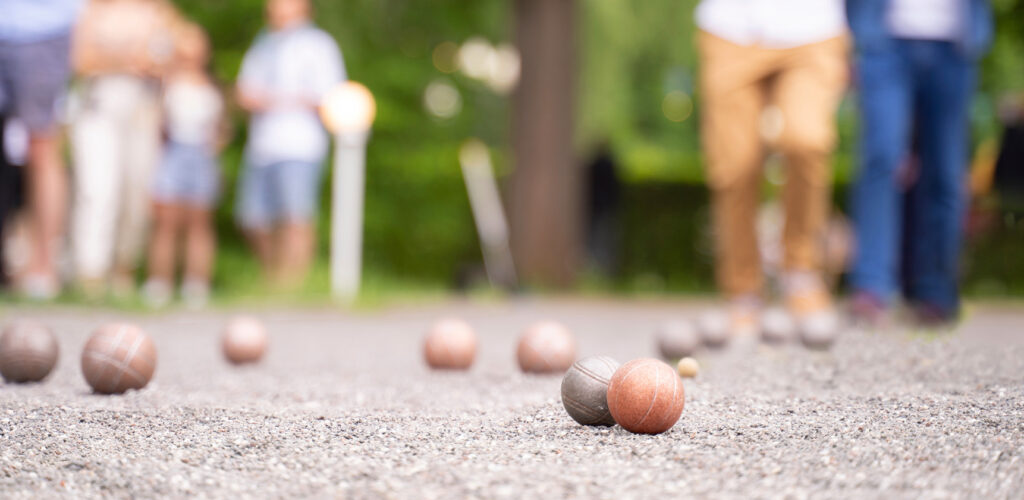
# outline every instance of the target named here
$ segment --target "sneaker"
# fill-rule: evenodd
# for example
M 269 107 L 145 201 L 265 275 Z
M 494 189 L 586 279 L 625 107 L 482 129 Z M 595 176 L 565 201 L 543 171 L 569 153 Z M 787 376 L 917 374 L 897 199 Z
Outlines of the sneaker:
M 723 347 L 731 338 L 736 337 L 755 335 L 759 331 L 760 299 L 755 295 L 742 295 L 731 299 L 729 304 L 726 308 L 707 312 L 698 318 L 697 324 L 701 339 L 704 345 L 712 348 Z
M 203 309 L 208 304 L 210 296 L 210 287 L 209 283 L 203 280 L 188 278 L 183 282 L 180 293 L 185 304 L 188 309 L 195 310 Z
M 831 312 L 833 306 L 831 296 L 824 282 L 818 274 L 809 272 L 788 272 L 782 278 L 782 289 L 785 299 L 785 305 L 791 316 L 799 322 L 804 319 L 822 314 Z
M 919 302 L 911 306 L 914 321 L 920 326 L 927 329 L 950 329 L 955 328 L 959 320 L 959 315 L 957 310 L 951 310 L 931 303 Z
M 874 294 L 865 291 L 855 292 L 849 304 L 849 314 L 853 323 L 873 328 L 881 328 L 888 324 L 888 309 L 884 301 Z
M 166 280 L 150 279 L 142 286 L 142 294 L 143 300 L 148 307 L 155 309 L 163 308 L 170 304 L 172 297 L 172 289 L 170 284 Z
M 55 276 L 40 274 L 29 274 L 24 277 L 20 285 L 20 293 L 27 299 L 34 301 L 49 301 L 53 300 L 59 295 L 60 289 L 60 284 Z

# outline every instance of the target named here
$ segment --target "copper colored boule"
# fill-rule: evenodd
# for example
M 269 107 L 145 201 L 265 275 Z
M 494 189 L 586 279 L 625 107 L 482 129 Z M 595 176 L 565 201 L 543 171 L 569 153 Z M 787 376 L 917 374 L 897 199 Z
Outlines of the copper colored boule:
M 238 316 L 231 319 L 225 327 L 222 337 L 222 348 L 225 358 L 233 364 L 255 363 L 262 359 L 268 346 L 268 336 L 262 323 L 256 318 L 245 316 Z
M 155 346 L 151 339 L 137 326 L 125 323 L 114 323 L 102 326 L 93 333 L 83 349 L 81 361 L 83 374 L 87 382 L 95 392 L 102 394 L 120 394 L 130 389 L 142 389 L 151 379 L 155 370 L 157 358 Z
M 477 345 L 476 335 L 471 326 L 463 320 L 455 318 L 447 318 L 437 321 L 426 334 L 423 347 L 425 360 L 429 367 L 436 369 L 464 370 L 469 368 L 472 364 L 476 355 Z
M 5 329 L 0 339 L 0 374 L 7 382 L 20 383 L 41 381 L 51 372 L 57 362 L 59 351 L 57 340 L 51 331 L 45 326 L 38 322 L 26 320 L 21 320 L 13 323 Z
M 542 321 L 530 326 L 523 334 L 517 347 L 517 360 L 522 371 L 529 373 L 561 373 L 566 371 L 575 360 L 576 352 L 575 340 L 567 328 L 560 323 L 553 321 Z
M 610 413 L 618 424 L 630 432 L 648 434 L 656 434 L 664 432 L 672 428 L 678 420 L 683 409 L 685 400 L 682 380 L 670 366 L 659 360 L 647 358 L 630 361 L 623 365 L 614 373 L 609 384 L 607 396 Z

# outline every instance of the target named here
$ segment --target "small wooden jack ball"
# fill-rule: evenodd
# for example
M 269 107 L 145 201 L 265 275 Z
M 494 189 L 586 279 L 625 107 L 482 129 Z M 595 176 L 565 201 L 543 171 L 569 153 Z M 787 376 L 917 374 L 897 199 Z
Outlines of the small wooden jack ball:
M 255 363 L 262 359 L 267 349 L 268 343 L 268 336 L 263 325 L 258 319 L 247 316 L 237 316 L 228 321 L 223 332 L 222 339 L 222 348 L 225 358 L 233 364 Z
M 566 411 L 575 421 L 583 425 L 613 426 L 615 422 L 608 409 L 607 398 L 607 389 L 611 377 L 619 366 L 618 362 L 608 356 L 591 356 L 575 362 L 566 373 L 561 384 L 561 400 Z
M 575 360 L 576 352 L 575 340 L 569 330 L 563 324 L 553 321 L 541 321 L 530 326 L 522 335 L 517 349 L 517 360 L 522 371 L 528 373 L 561 373 L 566 371 Z
M 678 375 L 684 378 L 694 378 L 698 375 L 700 368 L 699 364 L 693 357 L 685 357 L 680 359 L 677 365 L 677 371 Z
M 693 324 L 688 321 L 680 320 L 665 322 L 657 332 L 657 344 L 659 352 L 663 359 L 674 360 L 689 356 L 695 352 L 701 344 L 701 338 Z
M 633 433 L 652 434 L 659 434 L 672 428 L 678 420 L 684 407 L 685 400 L 682 380 L 670 366 L 660 360 L 645 358 L 631 361 L 618 368 L 610 380 L 607 396 L 609 409 L 616 422 L 625 429 Z
M 138 327 L 128 323 L 114 323 L 103 326 L 96 330 L 88 340 L 83 350 L 81 359 L 83 375 L 95 392 L 102 394 L 121 394 L 130 389 L 140 389 L 146 386 L 151 379 L 155 370 L 157 358 L 155 346 L 151 339 Z
M 37 382 L 45 378 L 52 370 L 56 364 L 59 353 L 58 343 L 54 335 L 46 326 L 34 321 L 20 320 L 7 327 L 0 338 L 0 374 L 6 381 L 14 383 Z
M 471 326 L 465 321 L 455 318 L 445 318 L 436 322 L 427 333 L 424 342 L 424 356 L 429 368 L 436 369 L 465 370 L 471 367 L 475 358 L 477 347 L 477 337 Z

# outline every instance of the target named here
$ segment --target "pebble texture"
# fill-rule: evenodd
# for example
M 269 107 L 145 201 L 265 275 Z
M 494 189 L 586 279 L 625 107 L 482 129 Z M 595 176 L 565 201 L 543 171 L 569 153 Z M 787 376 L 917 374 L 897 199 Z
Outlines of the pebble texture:
M 77 356 L 63 356 L 44 384 L 0 385 L 0 499 L 117 497 L 424 499 L 495 498 L 885 498 L 1019 498 L 1024 486 L 1024 313 L 1020 309 L 974 308 L 960 332 L 940 335 L 905 330 L 845 333 L 828 352 L 809 351 L 796 342 L 777 347 L 738 339 L 722 350 L 701 352 L 702 376 L 686 382 L 686 409 L 674 429 L 657 436 L 631 434 L 619 427 L 584 427 L 567 418 L 559 398 L 560 376 L 521 375 L 513 355 L 522 328 L 538 317 L 557 317 L 576 332 L 581 356 L 606 355 L 623 361 L 652 354 L 650 333 L 666 319 L 695 314 L 710 304 L 604 300 L 440 305 L 350 313 L 261 309 L 273 346 L 262 363 L 239 370 L 222 361 L 219 332 L 230 313 L 129 314 L 79 309 L 0 306 L 3 317 L 45 319 L 66 352 L 78 353 L 95 326 L 115 320 L 136 322 L 150 334 L 160 353 L 159 373 L 145 389 L 114 397 L 93 396 L 81 376 Z M 437 317 L 462 316 L 475 326 L 481 341 L 475 370 L 464 373 L 429 370 L 422 362 L 422 334 Z

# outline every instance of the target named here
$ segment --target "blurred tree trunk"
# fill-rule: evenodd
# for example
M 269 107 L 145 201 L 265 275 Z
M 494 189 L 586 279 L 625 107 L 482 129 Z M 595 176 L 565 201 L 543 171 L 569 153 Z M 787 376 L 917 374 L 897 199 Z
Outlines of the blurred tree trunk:
M 520 275 L 525 282 L 558 287 L 568 286 L 575 280 L 581 249 L 581 183 L 573 149 L 574 76 L 575 72 L 574 0 L 515 0 L 516 40 L 522 59 L 522 72 L 514 102 L 512 129 L 515 167 L 511 179 L 510 215 L 512 247 Z

